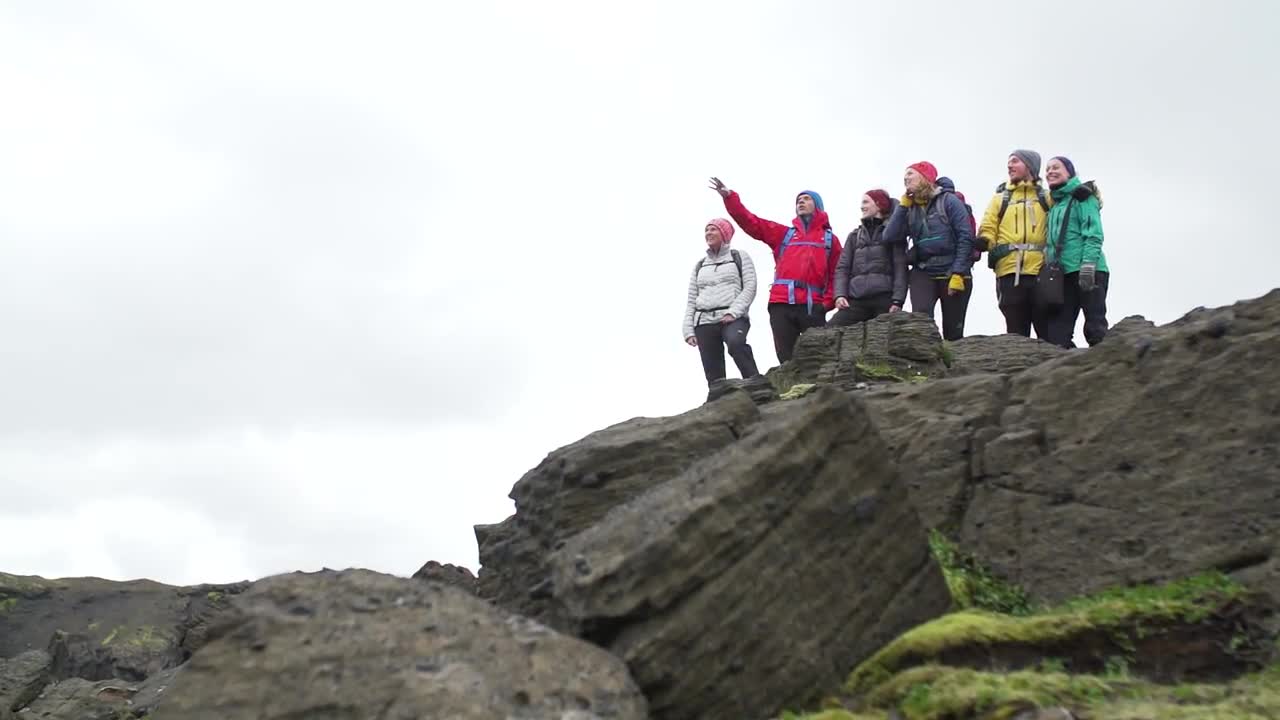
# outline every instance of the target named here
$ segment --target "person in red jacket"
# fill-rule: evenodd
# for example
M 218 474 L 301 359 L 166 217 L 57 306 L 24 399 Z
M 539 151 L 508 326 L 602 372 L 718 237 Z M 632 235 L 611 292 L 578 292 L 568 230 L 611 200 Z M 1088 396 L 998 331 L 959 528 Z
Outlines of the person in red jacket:
M 842 247 L 838 237 L 832 230 L 820 196 L 816 191 L 804 190 L 795 199 L 796 215 L 789 226 L 759 218 L 745 208 L 736 192 L 730 190 L 717 178 L 711 178 L 711 187 L 721 195 L 727 211 L 742 230 L 752 237 L 765 243 L 771 248 L 775 261 L 775 273 L 768 299 L 768 308 L 776 353 L 780 364 L 792 359 L 795 344 L 805 329 L 825 326 L 827 312 L 834 309 L 835 273 Z

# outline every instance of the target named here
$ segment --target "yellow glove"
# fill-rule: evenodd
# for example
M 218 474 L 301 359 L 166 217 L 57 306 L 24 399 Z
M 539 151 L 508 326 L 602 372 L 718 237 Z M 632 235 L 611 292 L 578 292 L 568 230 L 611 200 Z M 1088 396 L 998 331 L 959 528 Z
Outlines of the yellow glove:
M 964 277 L 958 274 L 952 274 L 950 277 L 949 288 L 957 292 L 963 292 L 965 289 L 965 282 Z
M 906 207 L 910 207 L 913 203 L 913 199 L 910 195 L 904 194 L 900 200 L 900 205 Z

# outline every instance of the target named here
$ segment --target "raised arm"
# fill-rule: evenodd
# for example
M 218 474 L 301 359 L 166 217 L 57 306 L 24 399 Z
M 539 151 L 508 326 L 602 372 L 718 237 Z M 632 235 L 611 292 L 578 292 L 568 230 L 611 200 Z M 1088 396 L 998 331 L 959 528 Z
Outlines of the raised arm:
M 749 254 L 738 250 L 742 263 L 742 288 L 732 302 L 728 311 L 736 319 L 746 315 L 755 297 L 757 290 L 757 277 L 753 262 Z
M 729 189 L 717 178 L 712 178 L 712 186 L 722 197 L 726 210 L 741 229 L 750 236 L 767 244 L 773 250 L 776 258 L 777 250 L 789 227 L 772 221 L 761 219 L 746 209 L 737 193 Z

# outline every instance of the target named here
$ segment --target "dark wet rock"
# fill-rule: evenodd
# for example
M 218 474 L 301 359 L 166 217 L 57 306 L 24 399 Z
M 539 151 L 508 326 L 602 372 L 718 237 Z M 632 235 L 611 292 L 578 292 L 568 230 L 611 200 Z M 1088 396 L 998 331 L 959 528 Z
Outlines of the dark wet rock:
M 486 720 L 497 718 L 596 718 L 603 720 L 641 720 L 647 717 L 646 703 L 621 661 L 587 642 L 559 634 L 536 622 L 507 613 L 465 591 L 437 582 L 399 578 L 361 570 L 275 576 L 258 582 L 236 601 L 237 609 L 205 647 L 184 666 L 160 702 L 156 717 L 192 720 L 293 720 L 301 718 L 447 718 Z
M 951 600 L 889 451 L 879 437 L 862 402 L 828 387 L 808 397 L 785 403 L 735 444 L 707 457 L 676 478 L 611 513 L 607 519 L 572 538 L 553 556 L 554 592 L 588 637 L 625 659 L 648 696 L 655 719 L 760 717 L 839 685 L 842 673 L 908 627 L 945 612 Z

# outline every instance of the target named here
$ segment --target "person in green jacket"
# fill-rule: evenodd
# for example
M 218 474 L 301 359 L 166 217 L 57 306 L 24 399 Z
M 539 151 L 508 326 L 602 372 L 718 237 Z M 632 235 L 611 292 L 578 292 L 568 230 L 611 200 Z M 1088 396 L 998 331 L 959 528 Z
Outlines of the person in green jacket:
M 1102 199 L 1095 186 L 1081 182 L 1070 159 L 1059 155 L 1051 159 L 1046 168 L 1046 176 L 1054 202 L 1047 219 L 1047 261 L 1060 263 L 1063 274 L 1063 304 L 1053 311 L 1047 321 L 1048 341 L 1065 348 L 1074 348 L 1073 336 L 1076 323 L 1082 310 L 1084 315 L 1084 338 L 1090 347 L 1099 344 L 1107 334 L 1106 302 L 1109 280 L 1109 271 L 1102 248 L 1104 236 L 1100 213 Z

